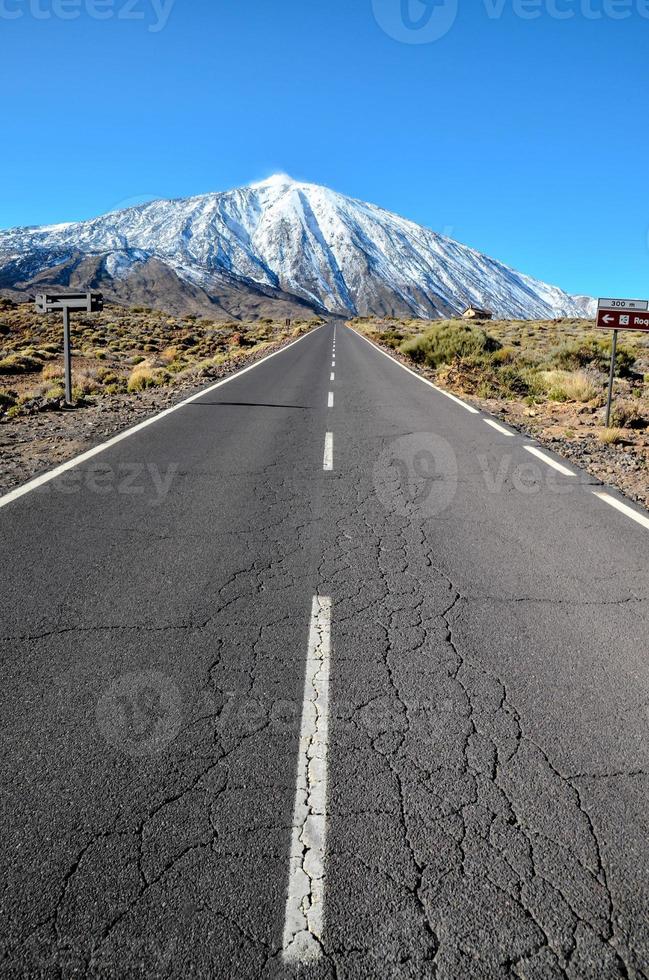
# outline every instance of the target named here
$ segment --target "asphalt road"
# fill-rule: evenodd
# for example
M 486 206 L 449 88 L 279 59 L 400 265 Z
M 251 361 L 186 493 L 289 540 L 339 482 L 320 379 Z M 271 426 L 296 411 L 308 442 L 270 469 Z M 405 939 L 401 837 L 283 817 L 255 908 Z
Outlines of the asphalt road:
M 330 323 L 259 365 L 1 508 L 2 816 L 0 896 L 3 977 L 280 977 L 601 978 L 649 976 L 649 787 L 648 530 L 595 495 L 602 487 L 570 466 L 565 474 L 528 451 L 529 439 L 508 435 L 404 371 L 348 328 Z

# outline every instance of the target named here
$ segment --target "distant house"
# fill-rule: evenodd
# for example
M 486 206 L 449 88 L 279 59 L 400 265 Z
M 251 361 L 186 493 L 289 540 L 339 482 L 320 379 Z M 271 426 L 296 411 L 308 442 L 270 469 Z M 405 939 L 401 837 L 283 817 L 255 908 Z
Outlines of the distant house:
M 489 320 L 493 319 L 493 312 L 473 306 L 469 306 L 462 314 L 462 318 L 469 320 Z

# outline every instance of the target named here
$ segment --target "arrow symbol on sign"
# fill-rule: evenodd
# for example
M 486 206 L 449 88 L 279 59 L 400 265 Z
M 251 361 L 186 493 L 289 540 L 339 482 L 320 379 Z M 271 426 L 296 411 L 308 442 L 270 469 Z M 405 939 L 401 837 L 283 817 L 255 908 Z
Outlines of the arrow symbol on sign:
M 613 322 L 614 318 L 614 317 L 609 314 L 608 314 L 603 317 L 603 321 L 604 323 L 608 323 Z

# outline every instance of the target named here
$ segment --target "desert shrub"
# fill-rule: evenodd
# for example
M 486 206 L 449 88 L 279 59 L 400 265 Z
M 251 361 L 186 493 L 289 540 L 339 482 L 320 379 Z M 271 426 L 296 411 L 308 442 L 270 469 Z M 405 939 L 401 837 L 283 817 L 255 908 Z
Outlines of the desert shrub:
M 0 389 L 0 413 L 5 412 L 16 404 L 16 393 L 6 390 Z
M 397 330 L 387 330 L 378 335 L 378 339 L 382 342 L 393 349 L 400 347 L 404 340 L 404 334 Z
M 95 393 L 99 391 L 100 387 L 98 380 L 98 372 L 93 369 L 86 368 L 79 371 L 73 371 L 74 389 L 76 393 L 75 397 L 84 397 Z
M 42 366 L 42 361 L 30 354 L 22 353 L 14 353 L 0 360 L 0 374 L 11 374 L 32 373 L 40 370 Z
M 615 426 L 622 428 L 640 429 L 646 428 L 649 423 L 649 405 L 638 400 L 620 399 L 614 405 L 612 413 L 612 418 Z
M 490 356 L 491 363 L 497 366 L 504 365 L 510 365 L 516 362 L 519 355 L 512 347 L 508 346 L 494 351 Z
M 525 374 L 512 367 L 503 367 L 498 372 L 498 379 L 505 394 L 510 397 L 524 397 L 528 395 L 530 391 L 530 386 Z
M 481 329 L 467 324 L 452 322 L 440 322 L 425 332 L 403 342 L 400 347 L 400 351 L 418 363 L 423 363 L 432 367 L 451 363 L 456 359 L 483 357 L 494 352 L 500 348 L 499 342 Z
M 104 386 L 119 383 L 120 379 L 118 375 L 111 368 L 105 367 L 99 367 L 96 372 L 96 379 Z
M 572 372 L 556 369 L 534 372 L 530 377 L 530 388 L 533 393 L 546 395 L 549 400 L 560 402 L 574 401 L 579 402 L 588 402 L 596 398 L 602 391 L 589 374 L 583 371 Z
M 154 368 L 145 364 L 137 366 L 130 374 L 127 384 L 127 391 L 134 392 L 142 391 L 148 388 L 157 387 L 163 385 L 168 382 L 170 375 L 166 370 L 159 368 Z
M 551 353 L 547 360 L 548 366 L 567 371 L 575 371 L 588 367 L 604 372 L 609 369 L 611 349 L 611 341 L 589 338 L 562 345 Z M 616 365 L 616 369 L 619 376 L 627 376 L 631 373 L 636 360 L 632 352 L 623 347 L 618 347 Z
M 173 346 L 165 349 L 161 352 L 160 357 L 162 361 L 166 364 L 170 364 L 178 359 L 180 353 L 177 347 Z
M 62 365 L 51 362 L 45 365 L 42 370 L 41 377 L 45 381 L 61 378 L 64 373 L 64 369 Z
M 598 438 L 601 443 L 607 445 L 616 445 L 621 444 L 624 440 L 623 432 L 618 428 L 608 428 L 599 430 L 598 434 Z
M 65 394 L 64 383 L 56 383 L 47 387 L 43 393 L 44 400 L 53 401 L 64 398 Z

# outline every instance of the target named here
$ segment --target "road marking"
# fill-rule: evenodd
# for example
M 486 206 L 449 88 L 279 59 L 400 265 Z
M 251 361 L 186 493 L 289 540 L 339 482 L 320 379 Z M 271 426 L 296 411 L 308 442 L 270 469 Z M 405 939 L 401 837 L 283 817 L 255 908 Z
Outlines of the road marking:
M 333 433 L 327 432 L 325 438 L 325 444 L 324 453 L 323 468 L 325 471 L 329 471 L 333 470 Z
M 336 365 L 335 358 L 332 362 L 332 368 L 335 368 Z
M 534 446 L 525 445 L 524 449 L 559 472 L 566 476 L 575 477 L 575 473 L 550 457 Z
M 377 351 L 388 359 L 394 364 L 398 366 L 418 380 L 422 382 L 462 407 L 470 413 L 478 415 L 480 414 L 479 410 L 468 404 L 456 396 L 434 384 L 434 383 L 418 374 L 387 353 L 362 334 L 350 327 L 350 329 L 359 337 L 365 341 Z
M 515 433 L 508 430 L 494 420 L 484 418 L 483 421 L 502 434 L 509 437 L 514 437 Z
M 304 962 L 320 958 L 322 951 L 325 875 L 328 713 L 331 636 L 331 598 L 315 596 L 313 600 L 307 653 L 291 844 L 289 877 L 283 938 L 283 957 L 285 961 Z
M 328 408 L 333 408 L 334 406 L 334 394 L 333 392 L 329 392 L 328 397 Z
M 54 479 L 71 469 L 85 462 L 142 430 L 236 379 L 282 353 L 312 334 L 315 330 L 300 337 L 278 350 L 273 352 L 222 380 L 203 389 L 194 395 L 122 432 L 103 443 L 61 464 L 55 468 L 0 497 L 0 508 L 1 508 Z
M 592 491 L 596 497 L 613 507 L 645 528 L 649 529 L 649 517 L 641 514 L 637 511 L 605 492 L 597 491 Z
M 332 383 L 335 379 L 335 375 L 332 371 L 330 378 L 330 380 Z

